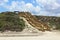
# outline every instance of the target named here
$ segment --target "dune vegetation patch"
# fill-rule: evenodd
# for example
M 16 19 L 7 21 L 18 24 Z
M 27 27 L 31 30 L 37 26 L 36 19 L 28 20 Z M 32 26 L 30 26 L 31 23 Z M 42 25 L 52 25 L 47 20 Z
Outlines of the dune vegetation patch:
M 6 13 L 3 12 L 1 13 L 0 14 L 0 31 L 3 32 L 7 30 L 8 31 L 21 31 L 25 28 L 25 24 L 24 20 L 19 18 L 19 17 L 16 13 L 12 12 L 4 12 Z

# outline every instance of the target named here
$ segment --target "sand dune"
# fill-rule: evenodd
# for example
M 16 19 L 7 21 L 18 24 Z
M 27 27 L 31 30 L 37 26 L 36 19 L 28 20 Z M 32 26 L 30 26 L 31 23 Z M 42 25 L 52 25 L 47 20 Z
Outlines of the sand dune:
M 26 36 L 14 37 L 0 37 L 0 40 L 60 40 L 60 32 L 59 31 L 55 31 L 49 32 L 45 31 L 47 32 L 43 32 L 42 36 L 41 34 L 38 36 Z

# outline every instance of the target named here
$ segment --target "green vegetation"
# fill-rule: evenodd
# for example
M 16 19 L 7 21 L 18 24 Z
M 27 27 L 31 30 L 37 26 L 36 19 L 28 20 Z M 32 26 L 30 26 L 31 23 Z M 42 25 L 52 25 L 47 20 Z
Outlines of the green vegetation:
M 59 21 L 57 22 L 56 23 L 53 19 L 53 22 L 52 20 L 48 22 L 51 23 L 48 25 L 52 26 L 50 27 L 56 30 L 60 30 L 60 25 Z M 54 27 L 56 28 L 53 28 Z
M 60 17 L 48 16 L 35 16 L 39 19 L 37 20 L 40 20 L 48 25 L 49 22 L 49 26 L 52 28 L 56 30 L 60 30 Z M 54 28 L 54 27 L 55 27 L 56 28 Z
M 1 13 L 0 14 L 0 31 L 4 32 L 4 31 L 8 30 L 6 31 L 22 31 L 25 27 L 25 23 L 22 18 L 21 20 L 18 15 L 16 13 L 12 12 L 3 12 Z

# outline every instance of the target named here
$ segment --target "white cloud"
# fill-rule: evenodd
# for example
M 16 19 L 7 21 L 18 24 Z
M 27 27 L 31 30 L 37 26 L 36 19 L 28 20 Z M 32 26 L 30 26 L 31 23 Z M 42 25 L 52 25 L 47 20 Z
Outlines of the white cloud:
M 55 2 L 53 6 L 52 4 L 52 9 L 56 9 L 60 7 L 60 4 L 56 3 Z
M 59 5 L 56 1 L 58 0 L 36 0 L 36 1 L 39 5 L 42 4 L 44 6 L 49 6 L 50 8 L 51 9 L 55 9 L 59 7 L 60 7 L 60 3 Z
M 12 0 L 11 5 L 4 4 L 9 1 L 7 0 L 2 0 L 4 1 L 0 1 L 1 4 L 0 5 L 3 4 L 3 7 L 7 9 L 9 10 L 7 11 L 24 11 L 35 12 L 34 14 L 39 15 L 53 15 L 54 16 L 56 14 L 52 14 L 49 12 L 44 10 L 45 8 L 44 9 L 40 7 L 40 6 L 44 5 L 42 6 L 46 6 L 47 9 L 58 9 L 56 8 L 60 7 L 60 4 L 57 3 L 56 0 L 37 0 L 35 1 L 39 4 L 36 6 L 35 6 L 31 3 L 26 3 L 23 1 L 13 1 Z M 41 3 L 42 5 L 40 5 Z M 34 3 L 34 2 L 33 1 L 33 3 Z
M 55 16 L 60 16 L 60 12 L 59 14 L 60 10 L 59 12 L 60 9 L 60 5 L 57 1 L 59 0 L 36 0 L 37 4 L 42 7 L 40 10 L 39 14 L 37 15 L 42 15 Z
M 8 3 L 8 0 L 0 0 L 0 6 L 4 5 L 7 1 Z
M 18 2 L 13 1 L 11 4 L 10 9 L 9 7 L 7 7 L 11 10 L 15 8 L 17 6 Z
M 4 2 L 8 2 L 8 0 L 4 0 Z
M 20 2 L 16 1 L 12 1 L 11 5 L 5 5 L 4 7 L 8 9 L 10 11 L 24 11 L 35 12 L 40 12 L 40 7 L 38 6 L 35 7 L 32 3 L 26 3 L 23 1 Z

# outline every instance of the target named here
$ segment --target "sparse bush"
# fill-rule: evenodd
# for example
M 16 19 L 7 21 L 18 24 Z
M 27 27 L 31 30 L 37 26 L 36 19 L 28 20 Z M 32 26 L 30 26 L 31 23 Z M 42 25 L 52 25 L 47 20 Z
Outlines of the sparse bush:
M 25 22 L 21 19 L 20 19 L 18 15 L 17 15 L 13 12 L 9 12 L 5 13 L 0 13 L 0 31 L 4 32 L 5 30 L 14 31 L 22 31 L 25 27 Z

